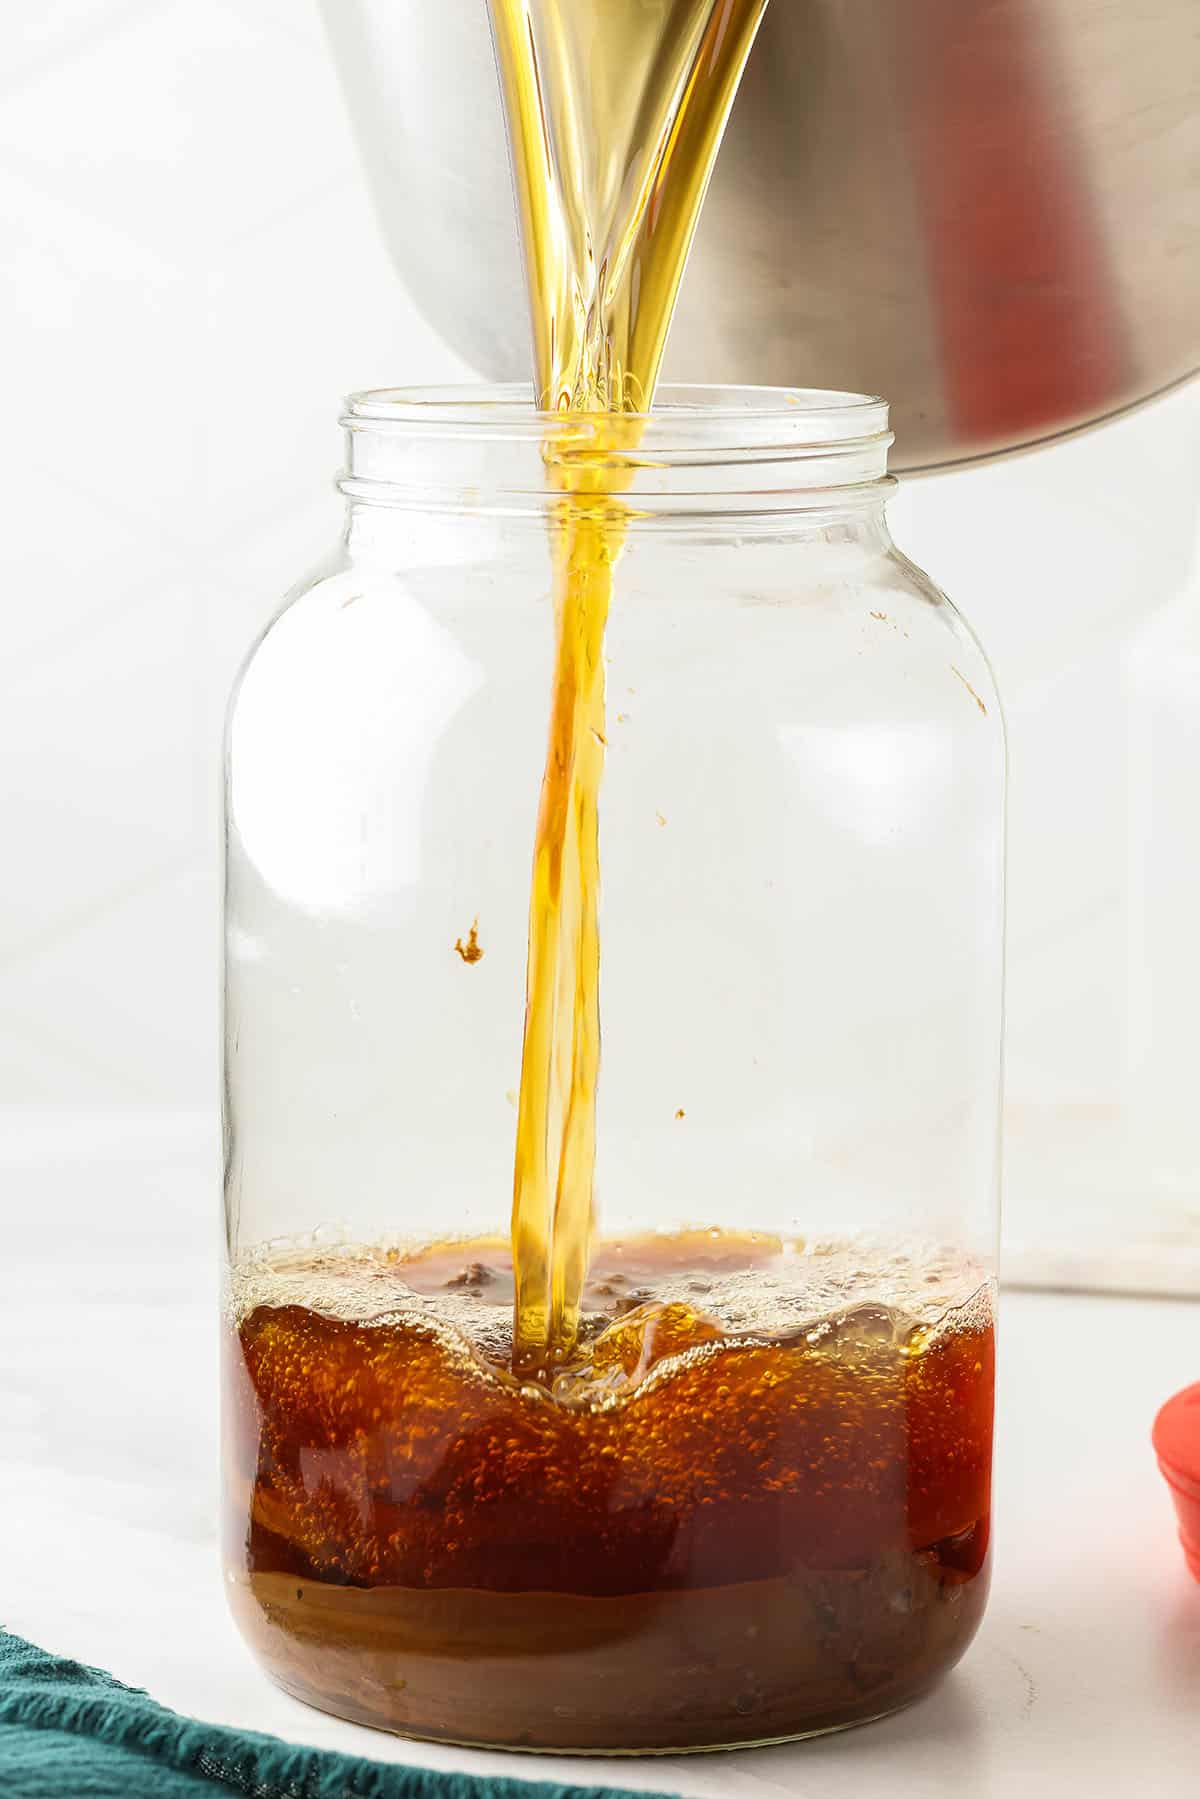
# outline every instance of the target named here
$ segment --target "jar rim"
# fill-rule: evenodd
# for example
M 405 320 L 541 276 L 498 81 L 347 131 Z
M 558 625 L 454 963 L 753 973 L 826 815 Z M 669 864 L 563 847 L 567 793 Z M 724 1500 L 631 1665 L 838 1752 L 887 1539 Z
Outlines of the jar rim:
M 606 444 L 604 458 L 659 466 L 690 465 L 703 450 L 722 460 L 744 451 L 804 456 L 859 452 L 871 446 L 884 453 L 892 442 L 888 402 L 879 396 L 829 389 L 767 386 L 663 383 L 653 412 L 619 414 L 637 451 L 616 453 Z M 553 444 L 556 439 L 578 451 L 590 440 L 597 448 L 614 415 L 541 410 L 534 407 L 532 386 L 527 383 L 480 383 L 386 388 L 358 391 L 347 396 L 341 423 L 346 430 L 396 430 L 437 440 L 477 439 L 493 443 Z
M 884 399 L 820 389 L 665 385 L 652 414 L 538 411 L 529 385 L 479 385 L 375 389 L 349 396 L 341 421 L 347 439 L 347 465 L 338 487 L 352 505 L 534 517 L 610 496 L 627 517 L 768 516 L 879 504 L 888 489 L 887 452 L 893 440 Z

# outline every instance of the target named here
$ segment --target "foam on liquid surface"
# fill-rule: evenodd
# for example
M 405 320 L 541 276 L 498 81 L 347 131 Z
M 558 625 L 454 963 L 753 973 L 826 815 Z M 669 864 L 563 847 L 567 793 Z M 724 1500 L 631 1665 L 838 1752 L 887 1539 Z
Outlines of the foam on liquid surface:
M 596 1244 L 583 1297 L 579 1343 L 572 1361 L 546 1381 L 545 1388 L 563 1403 L 603 1405 L 620 1402 L 672 1378 L 684 1368 L 737 1345 L 798 1342 L 830 1355 L 859 1346 L 891 1347 L 916 1356 L 949 1332 L 987 1327 L 992 1317 L 992 1285 L 981 1265 L 959 1251 L 936 1245 L 899 1249 L 848 1242 L 796 1243 L 765 1235 L 710 1232 Z M 271 1247 L 245 1257 L 233 1274 L 231 1295 L 236 1323 L 260 1308 L 297 1306 L 330 1319 L 372 1327 L 404 1327 L 437 1340 L 466 1373 L 471 1363 L 480 1378 L 511 1384 L 513 1279 L 511 1249 L 502 1239 L 490 1239 L 404 1251 L 388 1246 Z

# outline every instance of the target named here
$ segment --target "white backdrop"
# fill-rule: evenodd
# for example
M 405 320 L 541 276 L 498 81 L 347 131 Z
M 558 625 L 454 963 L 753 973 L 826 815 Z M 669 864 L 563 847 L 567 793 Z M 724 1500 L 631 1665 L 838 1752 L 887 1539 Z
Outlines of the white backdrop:
M 468 373 L 413 311 L 379 245 L 314 0 L 41 0 L 0 22 L 0 366 L 3 370 L 0 712 L 0 1160 L 25 1161 L 58 1146 L 142 1137 L 212 1143 L 216 1089 L 217 754 L 224 689 L 257 625 L 337 530 L 338 398 L 352 387 L 461 378 Z M 1200 1233 L 1195 1167 L 1174 1144 L 1192 1097 L 1163 1071 L 1195 1064 L 1191 1022 L 1200 1003 L 1196 945 L 1200 674 L 1195 516 L 1200 484 L 1200 391 L 1194 386 L 1094 435 L 991 467 L 906 484 L 892 510 L 897 539 L 960 602 L 994 656 L 1012 740 L 1009 1208 L 1014 1267 L 1045 1269 L 1074 1246 L 1100 1246 L 1119 1279 L 1130 1249 L 1170 1266 Z
M 312 0 L 55 0 L 7 10 L 0 26 L 0 333 L 4 370 L 2 586 L 5 641 L 0 659 L 0 819 L 8 869 L 0 897 L 0 1096 L 10 1111 L 212 1110 L 214 1092 L 217 750 L 224 690 L 257 625 L 338 530 L 339 396 L 358 385 L 459 377 L 464 371 L 413 315 L 378 246 L 340 99 Z

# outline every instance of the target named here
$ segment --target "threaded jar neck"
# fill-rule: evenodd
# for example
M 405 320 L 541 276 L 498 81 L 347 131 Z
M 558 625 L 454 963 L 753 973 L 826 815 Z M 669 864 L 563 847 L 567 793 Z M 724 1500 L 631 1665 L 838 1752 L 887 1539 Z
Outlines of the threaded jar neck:
M 517 385 L 376 390 L 350 396 L 341 421 L 347 440 L 346 468 L 338 486 L 352 503 L 434 511 L 538 515 L 563 504 L 565 496 L 603 493 L 618 497 L 631 517 L 744 517 L 878 508 L 892 483 L 887 479 L 888 407 L 882 399 L 833 391 L 755 387 L 666 386 L 652 415 L 539 413 L 533 409 L 531 390 Z

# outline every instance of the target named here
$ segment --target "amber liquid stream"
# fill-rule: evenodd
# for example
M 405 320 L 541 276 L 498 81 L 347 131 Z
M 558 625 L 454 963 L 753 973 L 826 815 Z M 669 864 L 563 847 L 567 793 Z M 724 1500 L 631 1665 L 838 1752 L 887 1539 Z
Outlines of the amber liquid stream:
M 518 1112 L 512 1232 L 516 1276 L 514 1350 L 517 1365 L 532 1371 L 554 1368 L 575 1343 L 592 1234 L 597 1085 L 600 1065 L 599 802 L 605 751 L 604 636 L 623 536 L 622 459 L 636 448 L 636 430 L 619 417 L 650 408 L 682 274 L 725 125 L 767 0 L 491 0 L 493 29 L 506 107 L 533 326 L 536 390 L 546 411 L 588 415 L 577 438 L 555 432 L 547 436 L 548 480 L 563 497 L 552 526 L 555 581 L 556 651 L 549 738 L 537 826 L 530 905 L 526 1016 Z

